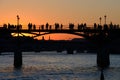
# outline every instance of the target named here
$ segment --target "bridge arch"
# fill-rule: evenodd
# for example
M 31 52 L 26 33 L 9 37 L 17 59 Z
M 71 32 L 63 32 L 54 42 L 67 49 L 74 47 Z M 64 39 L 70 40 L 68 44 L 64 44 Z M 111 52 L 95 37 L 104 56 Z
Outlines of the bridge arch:
M 73 35 L 85 38 L 89 36 L 86 35 L 81 33 L 63 33 L 59 32 L 59 33 L 58 32 L 54 33 L 49 32 L 41 34 L 32 33 L 30 33 L 35 35 L 34 38 L 37 37 L 47 35 L 51 34 L 66 34 Z
M 51 40 L 49 39 L 56 40 L 67 40 L 78 39 L 82 38 L 80 39 L 84 39 L 84 37 L 79 35 L 72 34 L 66 33 L 48 33 L 46 34 L 38 35 L 33 38 L 40 39 L 42 39 L 44 35 L 45 40 Z

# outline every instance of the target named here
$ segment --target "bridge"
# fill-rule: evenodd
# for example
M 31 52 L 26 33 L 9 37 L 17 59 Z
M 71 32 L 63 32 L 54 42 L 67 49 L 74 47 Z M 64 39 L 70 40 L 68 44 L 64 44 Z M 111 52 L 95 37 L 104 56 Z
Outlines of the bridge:
M 48 34 L 59 33 L 64 33 L 76 35 L 81 36 L 86 38 L 90 38 L 90 37 L 95 35 L 99 35 L 99 33 L 102 33 L 110 35 L 109 34 L 109 33 L 117 31 L 117 33 L 120 29 L 115 29 L 103 30 L 105 29 L 102 30 L 90 28 L 91 29 L 80 29 L 82 30 L 76 29 L 71 30 L 69 29 L 57 29 L 59 30 L 53 29 L 48 29 L 50 30 L 44 29 L 45 30 L 39 29 L 37 29 L 33 30 L 35 29 L 30 30 L 26 29 L 20 29 L 18 30 L 14 29 L 10 30 L 10 33 L 23 34 L 21 35 L 25 36 L 23 33 L 33 34 L 33 37 L 36 37 Z
M 91 33 L 97 32 L 98 31 L 90 30 L 71 30 L 67 29 L 57 30 L 54 29 L 50 30 L 39 30 L 41 29 L 33 30 L 29 30 L 26 29 L 22 30 L 18 30 L 20 31 L 14 30 L 10 30 L 11 33 L 17 33 L 18 35 L 18 31 L 20 35 L 21 33 L 24 37 L 25 35 L 23 33 L 33 34 L 33 37 L 36 37 L 48 34 L 59 33 L 64 33 L 76 35 L 84 37 L 89 37 Z M 90 34 L 87 34 L 88 33 Z
M 113 45 L 118 47 L 119 42 L 118 44 L 113 44 L 115 43 L 114 42 L 119 39 L 120 33 L 120 28 L 106 28 L 104 25 L 104 28 L 88 28 L 88 27 L 75 29 L 70 27 L 69 29 L 60 29 L 56 28 L 56 29 L 37 29 L 22 29 L 18 27 L 14 29 L 11 29 L 4 27 L 0 29 L 0 50 L 1 52 L 10 51 L 14 52 L 14 65 L 16 68 L 22 66 L 22 52 L 25 51 L 35 51 L 52 50 L 56 50 L 58 51 L 67 50 L 68 54 L 73 54 L 74 49 L 75 50 L 79 50 L 81 49 L 86 50 L 87 49 L 91 50 L 95 50 L 97 53 L 97 65 L 100 67 L 108 67 L 110 65 L 109 52 L 113 47 Z M 52 34 L 50 33 L 64 33 L 78 35 L 78 36 L 82 36 L 87 40 L 82 42 L 70 41 L 63 42 L 47 41 L 43 41 L 35 40 L 34 37 L 40 36 L 48 34 Z M 31 37 L 27 37 L 22 33 L 26 33 L 33 34 L 36 36 Z M 11 33 L 18 34 L 18 36 L 14 37 L 11 34 Z M 20 35 L 21 33 L 23 36 L 22 38 Z

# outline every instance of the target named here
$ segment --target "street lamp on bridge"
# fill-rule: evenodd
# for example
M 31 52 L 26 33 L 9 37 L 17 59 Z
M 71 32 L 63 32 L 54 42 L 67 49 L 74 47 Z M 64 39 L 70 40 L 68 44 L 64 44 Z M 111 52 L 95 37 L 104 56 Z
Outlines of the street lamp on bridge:
M 19 22 L 20 18 L 18 14 L 17 16 L 17 26 L 19 26 Z
M 107 16 L 106 15 L 104 16 L 105 20 L 105 24 L 106 24 L 106 20 Z

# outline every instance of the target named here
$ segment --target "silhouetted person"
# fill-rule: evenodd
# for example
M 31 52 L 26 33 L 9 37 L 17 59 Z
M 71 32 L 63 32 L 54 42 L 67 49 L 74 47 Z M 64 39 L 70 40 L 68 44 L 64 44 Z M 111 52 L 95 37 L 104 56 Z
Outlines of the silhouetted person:
M 61 31 L 63 27 L 63 24 L 61 24 Z
M 104 26 L 104 30 L 108 30 L 108 25 L 106 23 Z
M 8 23 L 8 28 L 9 30 L 13 30 L 17 28 L 12 24 L 12 25 Z
M 3 27 L 7 29 L 7 24 L 3 24 Z
M 98 24 L 98 28 L 96 29 L 101 30 L 102 30 L 102 26 Z
M 44 25 L 41 25 L 41 29 L 44 30 Z
M 69 25 L 69 30 L 74 30 L 74 25 L 75 24 L 71 23 Z
M 114 25 L 114 29 L 118 28 L 117 27 L 115 23 Z
M 84 29 L 86 29 L 87 25 L 88 24 L 84 23 L 83 28 Z
M 50 24 L 46 23 L 46 30 L 48 30 L 49 25 Z
M 112 21 L 109 26 L 111 30 L 112 28 L 113 30 L 113 26 Z
M 59 23 L 55 23 L 55 30 L 58 30 L 59 28 Z
M 94 23 L 94 29 L 97 29 L 97 25 L 98 24 Z
M 81 24 L 81 28 L 83 31 L 84 27 L 83 23 L 81 23 Z
M 78 24 L 78 30 L 82 30 L 82 28 L 80 24 Z
M 32 23 L 29 23 L 28 26 L 28 30 L 32 30 Z
M 33 30 L 36 30 L 36 25 L 34 23 L 33 28 Z
M 28 25 L 28 30 L 30 30 L 30 22 Z

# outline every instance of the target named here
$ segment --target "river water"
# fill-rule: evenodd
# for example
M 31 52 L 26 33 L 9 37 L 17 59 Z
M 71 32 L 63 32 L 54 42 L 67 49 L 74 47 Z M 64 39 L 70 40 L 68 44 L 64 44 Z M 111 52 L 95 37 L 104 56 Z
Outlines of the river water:
M 20 69 L 14 69 L 13 65 L 14 55 L 0 55 L 0 80 L 100 80 L 100 76 L 101 72 L 100 71 L 96 66 L 96 54 L 88 54 L 84 53 L 80 54 L 76 53 L 72 55 L 66 54 L 65 50 L 64 52 L 60 53 L 54 52 L 36 52 L 38 53 L 32 52 L 24 52 L 23 55 L 23 67 Z M 120 55 L 110 55 L 111 64 L 109 68 L 103 71 L 105 79 L 106 80 L 120 80 Z M 1 54 L 5 54 L 7 53 L 3 53 Z

